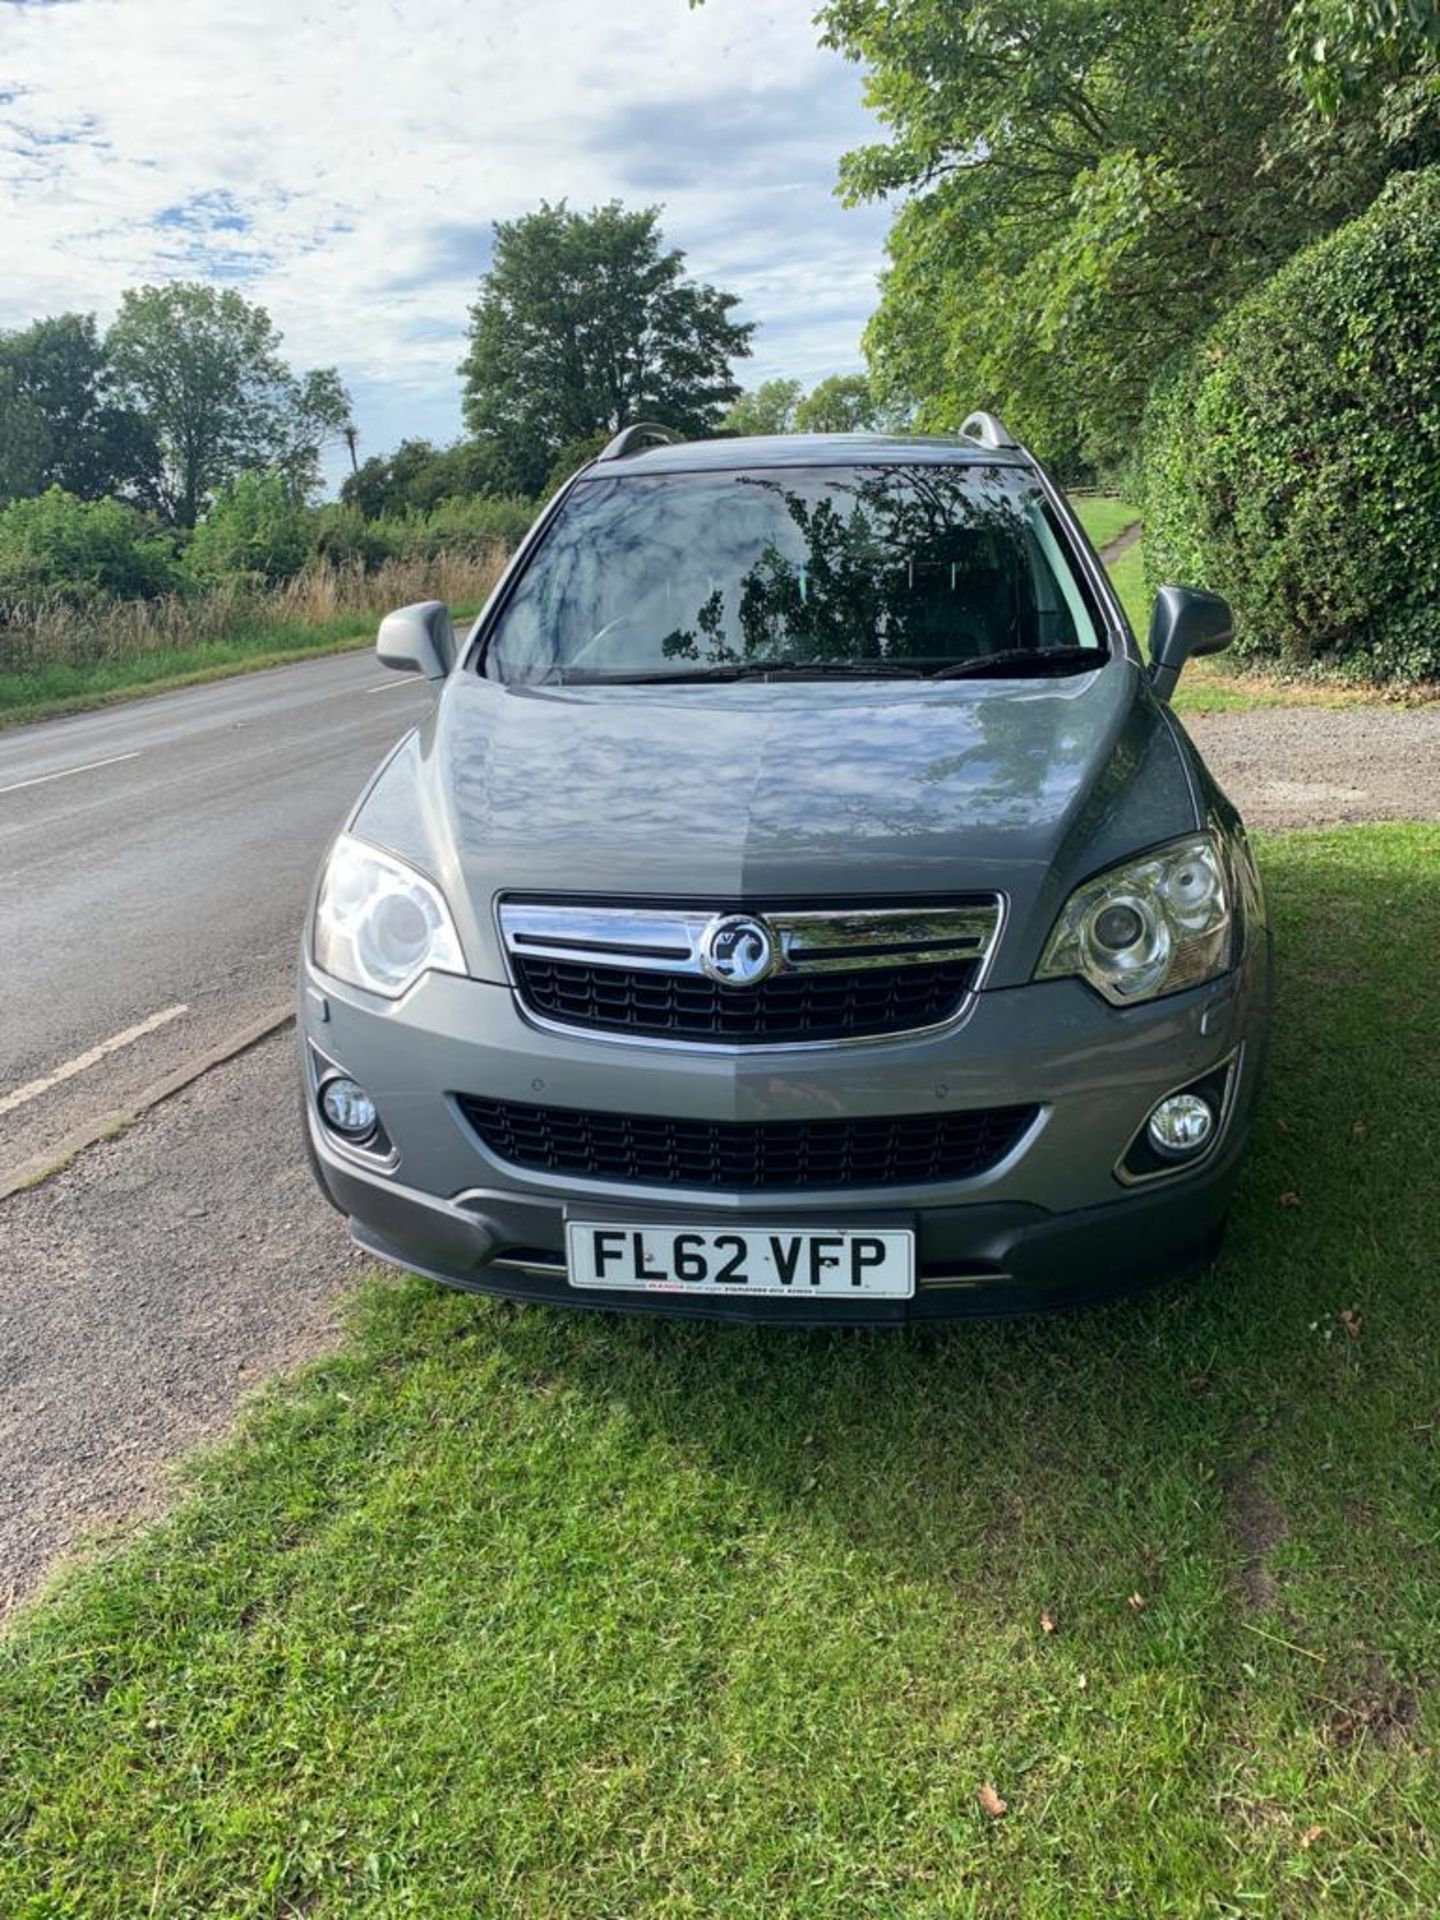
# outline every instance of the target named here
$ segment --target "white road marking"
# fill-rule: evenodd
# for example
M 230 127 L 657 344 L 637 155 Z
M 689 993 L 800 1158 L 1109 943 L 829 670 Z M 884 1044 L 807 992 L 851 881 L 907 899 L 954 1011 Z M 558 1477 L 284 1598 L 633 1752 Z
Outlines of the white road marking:
M 25 779 L 0 787 L 0 795 L 108 766 L 139 757 L 139 749 L 44 775 Z
M 187 1004 L 177 1004 L 161 1010 L 69 1060 L 49 1074 L 24 1085 L 0 1098 L 0 1115 L 6 1114 L 73 1078 L 113 1053 L 174 1020 L 189 1011 Z
M 368 694 L 403 687 L 414 682 L 410 676 L 403 676 L 398 674 L 393 676 L 385 682 L 371 684 L 361 690 Z

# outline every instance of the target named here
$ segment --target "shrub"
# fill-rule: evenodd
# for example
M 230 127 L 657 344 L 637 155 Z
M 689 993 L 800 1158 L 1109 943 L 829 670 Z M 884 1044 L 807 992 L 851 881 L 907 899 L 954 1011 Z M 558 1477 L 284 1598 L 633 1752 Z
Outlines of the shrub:
M 240 473 L 221 489 L 206 515 L 194 531 L 186 557 L 186 573 L 206 586 L 223 579 L 238 578 L 270 583 L 292 577 L 303 567 L 309 551 L 311 532 L 308 513 L 287 479 L 280 472 L 252 470 Z
M 343 502 L 329 503 L 314 510 L 310 517 L 311 545 L 315 555 L 336 566 L 359 565 L 373 570 L 393 555 L 392 543 L 387 539 L 382 521 L 368 519 L 356 505 Z
M 502 496 L 477 496 L 441 501 L 430 513 L 371 521 L 369 530 L 384 543 L 388 556 L 401 559 L 430 558 L 442 552 L 461 554 L 481 559 L 496 547 L 512 550 L 528 529 L 536 513 L 535 503 L 525 498 Z
M 368 519 L 430 512 L 442 500 L 497 492 L 504 484 L 504 464 L 492 440 L 465 439 L 441 451 L 425 439 L 407 439 L 389 456 L 368 458 L 355 472 L 346 476 L 340 490 L 341 502 L 358 508 Z
M 478 559 L 445 552 L 431 559 L 389 560 L 371 570 L 356 562 L 340 565 L 317 559 L 284 584 L 268 587 L 228 579 L 211 588 L 147 599 L 113 599 L 77 606 L 50 595 L 24 609 L 21 623 L 6 624 L 0 607 L 0 677 L 75 669 L 82 674 L 97 665 L 181 654 L 220 643 L 260 648 L 293 646 L 298 638 L 337 639 L 403 604 L 435 597 L 466 611 L 479 607 L 494 586 L 504 559 L 497 547 Z M 84 692 L 85 684 L 64 685 L 51 681 L 53 692 Z M 0 687 L 0 709 L 8 704 L 5 687 Z
M 107 597 L 149 598 L 172 589 L 177 577 L 174 541 L 142 513 L 112 498 L 86 502 L 54 486 L 39 496 L 15 501 L 0 509 L 0 600 L 13 604 L 56 598 L 79 603 Z
M 1440 251 L 1440 167 L 1394 178 L 1367 213 L 1300 254 L 1230 312 L 1157 382 L 1147 407 L 1141 449 L 1146 565 L 1151 581 L 1183 581 L 1224 592 L 1236 608 L 1238 650 L 1296 667 L 1325 664 L 1357 677 L 1408 682 L 1440 675 Z

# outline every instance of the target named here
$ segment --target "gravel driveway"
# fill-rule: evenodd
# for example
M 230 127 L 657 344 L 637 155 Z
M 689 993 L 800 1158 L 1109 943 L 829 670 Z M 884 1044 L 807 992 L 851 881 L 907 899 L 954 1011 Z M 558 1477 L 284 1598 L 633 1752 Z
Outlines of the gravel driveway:
M 1252 827 L 1268 829 L 1384 820 L 1440 818 L 1440 708 L 1439 704 L 1408 711 L 1390 708 L 1297 706 L 1183 716 L 1185 725 L 1218 780 Z

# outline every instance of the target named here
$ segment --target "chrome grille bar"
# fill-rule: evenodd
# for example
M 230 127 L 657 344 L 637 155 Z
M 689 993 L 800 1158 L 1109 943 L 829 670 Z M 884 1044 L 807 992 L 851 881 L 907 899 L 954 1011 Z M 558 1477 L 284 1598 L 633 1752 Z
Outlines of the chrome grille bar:
M 993 950 L 1002 912 L 1000 898 L 994 896 L 953 906 L 759 910 L 757 914 L 776 934 L 779 972 L 802 973 L 900 967 L 966 959 L 984 964 Z M 700 909 L 651 907 L 592 907 L 562 903 L 501 900 L 498 918 L 507 952 L 518 957 L 544 958 L 668 974 L 701 975 L 700 941 L 716 913 Z

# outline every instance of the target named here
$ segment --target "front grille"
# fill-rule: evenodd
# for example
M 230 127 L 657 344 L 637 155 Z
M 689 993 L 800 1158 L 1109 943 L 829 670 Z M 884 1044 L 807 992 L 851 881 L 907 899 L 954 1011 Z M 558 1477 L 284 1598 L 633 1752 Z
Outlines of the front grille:
M 821 1044 L 922 1031 L 956 1016 L 979 985 L 999 932 L 1002 904 L 995 895 L 972 895 L 936 903 L 737 907 L 501 900 L 497 912 L 519 1000 L 534 1016 L 576 1031 L 695 1044 L 750 1045 Z
M 947 961 L 940 964 L 777 975 L 752 988 L 725 987 L 700 975 L 661 972 L 516 955 L 514 962 L 522 998 L 535 1012 L 568 1025 L 647 1036 L 744 1043 L 824 1041 L 902 1033 L 937 1024 L 953 1015 L 973 986 L 979 964 L 975 961 Z
M 577 1177 L 732 1192 L 822 1189 L 916 1184 L 973 1177 L 992 1168 L 1015 1146 L 1039 1113 L 1034 1104 L 940 1114 L 747 1123 L 699 1121 L 542 1106 L 461 1095 L 459 1106 L 485 1145 L 500 1158 L 527 1169 Z

